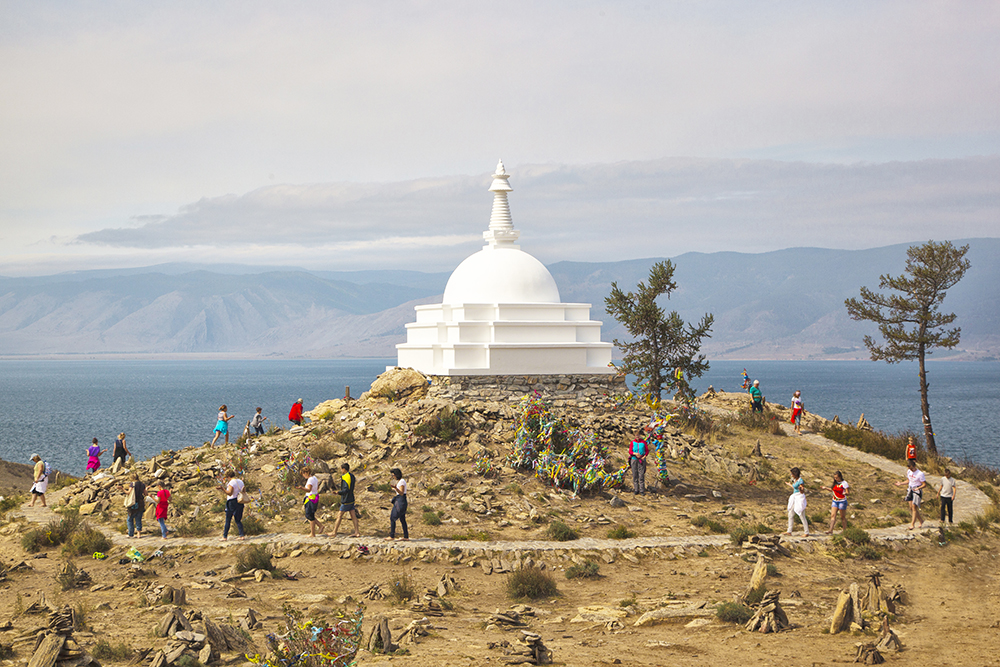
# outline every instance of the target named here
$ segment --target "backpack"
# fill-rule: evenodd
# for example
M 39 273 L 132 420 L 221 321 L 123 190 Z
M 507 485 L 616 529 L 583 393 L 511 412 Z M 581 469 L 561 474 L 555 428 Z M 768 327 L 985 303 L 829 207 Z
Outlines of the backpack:
M 637 440 L 633 442 L 633 454 L 638 457 L 644 456 L 647 451 L 647 444 L 645 441 Z
M 51 466 L 48 462 L 44 462 L 44 476 L 45 480 L 47 480 L 51 474 L 52 470 Z

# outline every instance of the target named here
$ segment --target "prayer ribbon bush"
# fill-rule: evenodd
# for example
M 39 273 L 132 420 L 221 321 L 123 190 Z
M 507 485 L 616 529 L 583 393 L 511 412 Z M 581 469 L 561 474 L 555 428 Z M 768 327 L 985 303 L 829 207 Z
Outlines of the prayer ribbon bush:
M 246 656 L 252 663 L 266 667 L 347 667 L 353 665 L 360 645 L 362 632 L 363 608 L 359 606 L 355 612 L 339 612 L 336 620 L 331 625 L 324 622 L 300 621 L 286 609 L 286 620 L 288 632 L 282 635 L 269 634 L 266 639 L 269 650 L 267 655 Z

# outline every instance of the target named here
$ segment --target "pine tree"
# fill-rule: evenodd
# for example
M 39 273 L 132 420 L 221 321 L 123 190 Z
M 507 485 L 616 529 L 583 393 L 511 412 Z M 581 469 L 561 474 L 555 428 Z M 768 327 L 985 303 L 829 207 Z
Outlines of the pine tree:
M 897 277 L 881 275 L 879 289 L 896 291 L 887 295 L 874 292 L 866 287 L 860 289 L 860 299 L 850 298 L 845 301 L 850 318 L 860 321 L 870 321 L 877 324 L 884 342 L 879 344 L 870 336 L 866 335 L 864 341 L 873 361 L 883 360 L 891 364 L 907 360 L 918 359 L 922 415 L 927 450 L 936 455 L 937 449 L 930 416 L 925 358 L 936 347 L 950 349 L 959 344 L 961 328 L 943 329 L 955 321 L 956 314 L 942 314 L 939 310 L 947 291 L 961 280 L 970 265 L 965 256 L 969 248 L 968 244 L 957 249 L 949 242 L 937 243 L 930 241 L 922 245 L 908 247 L 905 274 Z
M 655 302 L 662 294 L 668 297 L 677 286 L 673 279 L 674 266 L 669 260 L 652 265 L 648 285 L 639 282 L 636 293 L 621 291 L 616 283 L 612 283 L 610 295 L 606 299 L 606 311 L 623 325 L 635 340 L 630 342 L 613 341 L 623 352 L 621 371 L 636 376 L 640 383 L 645 380 L 649 382 L 649 393 L 660 399 L 665 384 L 686 395 L 680 398 L 691 400 L 691 390 L 686 382 L 677 383 L 676 372 L 677 368 L 689 378 L 699 377 L 710 368 L 704 356 L 699 353 L 702 339 L 709 336 L 714 319 L 711 314 L 705 314 L 698 326 L 687 325 L 675 310 L 668 314 Z

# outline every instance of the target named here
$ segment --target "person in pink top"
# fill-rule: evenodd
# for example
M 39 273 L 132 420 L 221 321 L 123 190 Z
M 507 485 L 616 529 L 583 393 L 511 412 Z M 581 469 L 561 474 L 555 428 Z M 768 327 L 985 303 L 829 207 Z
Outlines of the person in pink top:
M 165 521 L 167 517 L 169 500 L 171 496 L 168 484 L 164 481 L 160 481 L 159 486 L 159 490 L 156 495 L 157 503 L 155 510 L 155 516 L 160 526 L 162 539 L 167 539 L 167 527 Z
M 88 473 L 97 471 L 102 466 L 99 458 L 101 454 L 105 453 L 107 449 L 101 449 L 98 444 L 98 439 L 94 437 L 91 446 L 87 449 L 88 461 L 86 468 Z

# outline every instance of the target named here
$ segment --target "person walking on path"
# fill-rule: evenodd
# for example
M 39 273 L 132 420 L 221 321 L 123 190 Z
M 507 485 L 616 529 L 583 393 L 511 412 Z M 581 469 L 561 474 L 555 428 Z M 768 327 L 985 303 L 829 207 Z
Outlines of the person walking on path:
M 268 420 L 267 418 L 262 415 L 262 407 L 256 407 L 256 413 L 251 420 L 250 425 L 254 430 L 257 436 L 263 436 L 265 433 L 263 426 L 264 422 Z
M 916 461 L 912 459 L 907 462 L 906 480 L 894 482 L 896 486 L 907 485 L 907 494 L 905 499 L 909 504 L 911 511 L 911 521 L 908 529 L 922 528 L 923 524 L 923 520 L 920 510 L 923 490 L 926 486 L 926 478 L 924 472 L 918 469 Z
M 289 421 L 300 427 L 302 423 L 303 403 L 303 399 L 299 398 L 291 407 L 288 417 Z
M 759 388 L 760 380 L 754 380 L 749 390 L 748 389 L 751 401 L 751 408 L 753 412 L 759 412 L 763 413 L 763 406 L 764 396 Z
M 407 482 L 403 478 L 402 471 L 398 468 L 394 468 L 390 471 L 394 479 L 390 482 L 395 494 L 392 500 L 392 509 L 390 515 L 390 530 L 389 535 L 386 539 L 391 541 L 395 539 L 397 519 L 400 523 L 402 528 L 403 541 L 408 541 L 408 527 L 406 519 L 406 515 L 408 503 L 407 498 Z
M 228 540 L 228 535 L 230 530 L 231 522 L 235 521 L 240 541 L 245 539 L 245 534 L 242 522 L 244 507 L 239 501 L 238 496 L 245 486 L 243 481 L 236 477 L 235 473 L 231 470 L 227 470 L 224 476 L 225 482 L 224 491 L 227 497 L 225 511 L 225 521 L 223 535 L 221 539 L 224 541 Z
M 792 409 L 790 422 L 794 425 L 794 431 L 797 435 L 801 435 L 801 420 L 804 413 L 804 405 L 802 400 L 800 391 L 796 390 L 791 400 L 791 407 Z
M 354 491 L 356 483 L 356 478 L 350 471 L 349 463 L 343 462 L 340 467 L 342 474 L 339 492 L 341 499 L 338 516 L 335 522 L 332 534 L 329 534 L 330 537 L 336 537 L 342 520 L 345 515 L 350 515 L 353 523 L 354 531 L 349 537 L 360 537 L 359 524 L 355 503 L 355 496 Z
M 916 462 L 917 458 L 917 448 L 915 444 L 913 436 L 908 436 L 908 443 L 906 447 L 906 458 L 907 462 L 912 461 Z
M 126 462 L 127 458 L 133 456 L 127 447 L 125 433 L 123 432 L 118 435 L 114 442 L 113 455 L 113 464 L 119 460 L 121 460 L 123 466 Z
M 95 472 L 102 466 L 99 458 L 101 454 L 105 453 L 107 449 L 100 449 L 96 436 L 92 441 L 92 445 L 87 449 L 88 461 L 86 468 L 88 473 Z
M 804 480 L 801 477 L 801 473 L 800 468 L 794 467 L 790 469 L 790 473 L 792 481 L 787 484 L 792 487 L 792 493 L 789 497 L 787 506 L 788 522 L 788 528 L 785 535 L 792 535 L 793 527 L 794 516 L 797 514 L 804 528 L 804 536 L 809 537 L 809 531 L 808 523 L 805 512 L 807 504 L 805 492 Z
M 316 519 L 316 513 L 319 506 L 319 482 L 317 478 L 310 467 L 306 466 L 301 471 L 301 476 L 307 480 L 303 488 L 306 492 L 304 500 L 304 508 L 306 520 L 310 523 L 310 536 L 315 537 L 317 533 L 323 534 L 323 524 Z
M 953 502 L 957 495 L 957 488 L 955 479 L 953 478 L 949 469 L 945 467 L 938 492 L 940 503 L 940 520 L 943 525 L 947 513 L 947 522 L 953 525 Z
M 47 507 L 45 495 L 48 484 L 48 475 L 46 471 L 47 466 L 42 460 L 39 454 L 34 453 L 31 458 L 34 462 L 33 477 L 33 484 L 30 490 L 32 497 L 30 507 L 34 507 L 36 499 L 40 499 L 42 507 Z
M 844 479 L 842 474 L 839 470 L 834 473 L 833 482 L 831 487 L 821 487 L 821 489 L 831 491 L 833 495 L 833 499 L 831 507 L 830 527 L 825 534 L 832 534 L 836 524 L 837 516 L 839 512 L 843 531 L 847 529 L 846 515 L 847 503 L 847 499 L 849 492 L 849 485 Z
M 168 483 L 161 480 L 159 483 L 159 490 L 156 495 L 157 503 L 155 510 L 155 515 L 160 527 L 162 539 L 167 539 L 168 530 L 165 522 L 167 517 L 169 501 L 171 494 Z
M 215 430 L 213 439 L 210 446 L 214 446 L 220 435 L 225 435 L 225 444 L 229 445 L 228 423 L 236 415 L 227 415 L 227 405 L 223 404 L 219 409 L 217 423 Z
M 140 479 L 137 471 L 133 473 L 134 480 L 131 483 L 130 488 L 131 504 L 127 506 L 127 533 L 129 537 L 141 538 L 142 526 L 142 519 L 145 509 L 145 502 L 146 486 Z
M 629 447 L 629 464 L 631 469 L 633 485 L 633 492 L 638 495 L 645 494 L 646 457 L 648 453 L 648 445 L 646 436 L 644 432 L 640 430 L 635 435 L 631 441 Z

